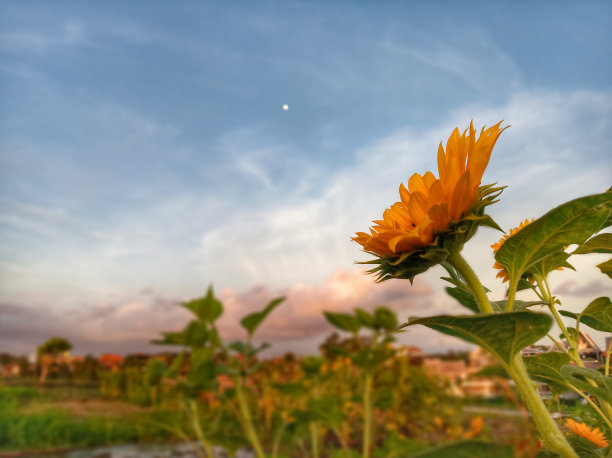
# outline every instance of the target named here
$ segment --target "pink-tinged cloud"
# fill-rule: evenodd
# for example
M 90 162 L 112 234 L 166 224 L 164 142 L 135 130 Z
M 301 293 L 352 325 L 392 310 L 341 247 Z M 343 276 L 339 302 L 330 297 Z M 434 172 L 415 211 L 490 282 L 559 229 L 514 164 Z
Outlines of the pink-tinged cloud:
M 410 310 L 414 311 L 426 307 L 432 291 L 426 283 L 417 278 L 412 286 L 406 281 L 389 281 L 381 283 L 375 283 L 372 276 L 365 275 L 363 270 L 357 269 L 350 271 L 339 269 L 330 276 L 324 285 L 297 284 L 283 290 L 271 291 L 264 286 L 258 286 L 240 294 L 228 288 L 218 293 L 225 307 L 225 314 L 219 321 L 219 328 L 224 338 L 235 339 L 244 337 L 244 331 L 239 324 L 240 320 L 244 315 L 262 309 L 273 297 L 286 296 L 286 301 L 275 310 L 258 329 L 256 338 L 268 340 L 301 338 L 330 332 L 331 328 L 324 319 L 323 311 L 350 312 L 356 307 L 370 310 L 379 305 L 385 305 L 399 313 Z
M 217 321 L 222 338 L 226 340 L 243 339 L 246 335 L 239 323 L 241 318 L 251 312 L 260 310 L 273 298 L 285 295 L 286 301 L 278 307 L 258 329 L 255 340 L 269 340 L 281 353 L 284 340 L 307 339 L 328 334 L 333 330 L 323 317 L 323 311 L 349 312 L 356 307 L 372 310 L 376 305 L 385 305 L 396 311 L 401 321 L 411 314 L 422 314 L 422 310 L 431 309 L 432 291 L 424 281 L 417 279 L 412 286 L 408 281 L 389 281 L 378 284 L 361 270 L 352 271 L 336 270 L 323 285 L 298 284 L 282 290 L 271 290 L 265 286 L 257 286 L 243 292 L 237 292 L 229 288 L 215 292 L 224 305 L 224 315 Z M 162 332 L 182 330 L 193 316 L 176 301 L 157 296 L 151 290 L 143 292 L 123 302 L 86 307 L 64 313 L 53 312 L 48 309 L 10 304 L 0 304 L 0 314 L 4 319 L 0 321 L 0 350 L 21 354 L 29 353 L 48 338 L 58 335 L 68 338 L 74 344 L 74 352 L 99 354 L 109 351 L 121 353 L 140 351 L 164 351 L 163 347 L 151 346 L 149 342 L 160 338 Z

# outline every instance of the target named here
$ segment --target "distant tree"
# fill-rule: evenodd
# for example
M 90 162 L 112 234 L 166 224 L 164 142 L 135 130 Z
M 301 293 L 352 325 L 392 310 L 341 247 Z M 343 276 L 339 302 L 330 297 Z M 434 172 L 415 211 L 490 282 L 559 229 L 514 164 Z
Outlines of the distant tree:
M 41 370 L 39 381 L 44 384 L 51 369 L 55 366 L 59 368 L 61 364 L 67 364 L 67 373 L 71 372 L 72 368 L 68 357 L 64 357 L 64 353 L 68 352 L 72 348 L 72 344 L 66 339 L 59 337 L 53 337 L 40 346 L 38 348 L 38 359 Z
M 72 349 L 72 344 L 67 340 L 63 338 L 59 337 L 53 337 L 38 347 L 38 355 L 57 355 L 63 353 Z

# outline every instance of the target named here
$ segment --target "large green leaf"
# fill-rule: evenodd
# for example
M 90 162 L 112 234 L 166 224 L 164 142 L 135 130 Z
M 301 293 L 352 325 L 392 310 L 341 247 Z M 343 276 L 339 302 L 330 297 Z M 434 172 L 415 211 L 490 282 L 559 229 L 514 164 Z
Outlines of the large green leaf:
M 601 253 L 612 253 L 612 233 L 603 233 L 595 236 L 591 238 L 571 253 L 573 254 L 578 254 Z
M 194 313 L 200 320 L 208 322 L 213 322 L 223 314 L 223 305 L 214 295 L 212 286 L 209 286 L 206 296 L 183 303 L 181 305 Z
M 351 333 L 357 333 L 361 327 L 360 321 L 354 316 L 349 314 L 343 313 L 337 313 L 326 311 L 324 311 L 324 315 L 327 320 L 335 327 L 343 331 Z
M 609 297 L 602 296 L 594 300 L 579 314 L 567 311 L 559 311 L 562 315 L 576 319 L 588 326 L 599 331 L 606 332 L 612 332 L 612 302 Z
M 601 272 L 611 278 L 612 278 L 612 259 L 609 260 L 604 262 L 597 265 Z
M 560 368 L 561 374 L 566 381 L 572 385 L 605 401 L 612 402 L 612 376 L 607 376 L 598 371 L 593 369 L 569 365 L 565 365 Z M 587 379 L 595 383 L 595 386 L 588 382 Z
M 413 319 L 401 327 L 421 324 L 446 334 L 457 337 L 480 346 L 487 350 L 505 364 L 509 364 L 512 358 L 523 348 L 536 342 L 547 334 L 552 323 L 552 319 L 549 315 L 527 311 L 517 311 L 492 314 L 480 314 L 468 316 L 454 316 L 444 315 Z
M 605 223 L 612 209 L 612 193 L 606 193 L 582 197 L 566 203 L 553 209 L 506 240 L 496 253 L 495 259 L 506 267 L 511 279 L 515 281 L 537 263 L 541 262 L 549 256 L 560 253 L 567 246 L 574 244 L 582 244 L 595 233 L 599 231 Z
M 283 297 L 279 297 L 269 302 L 263 310 L 249 314 L 242 318 L 240 322 L 242 326 L 246 329 L 249 336 L 253 335 L 257 328 L 261 323 L 276 307 L 282 303 L 286 299 Z
M 492 457 L 501 458 L 514 458 L 514 449 L 509 446 L 484 442 L 476 440 L 467 440 L 443 445 L 422 451 L 410 454 L 400 455 L 405 458 L 488 458 Z
M 530 377 L 534 380 L 547 384 L 553 393 L 558 394 L 567 391 L 571 389 L 561 373 L 561 367 L 571 363 L 568 355 L 564 353 L 554 352 L 547 352 L 533 356 L 525 357 L 524 362 Z

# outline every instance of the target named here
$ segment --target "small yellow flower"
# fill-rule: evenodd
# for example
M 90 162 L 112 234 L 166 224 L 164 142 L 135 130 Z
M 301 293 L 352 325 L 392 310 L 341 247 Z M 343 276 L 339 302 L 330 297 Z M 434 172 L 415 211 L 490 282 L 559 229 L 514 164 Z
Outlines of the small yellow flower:
M 452 133 L 447 142 L 445 151 L 441 143 L 438 150 L 438 178 L 431 172 L 427 172 L 423 175 L 416 173 L 409 178 L 407 189 L 402 182 L 399 188 L 400 200 L 384 211 L 382 220 L 374 221 L 375 225 L 370 228 L 370 234 L 358 231 L 352 240 L 363 246 L 364 250 L 381 257 L 397 257 L 434 243 L 434 234 L 449 229 L 450 224 L 459 220 L 469 212 L 476 203 L 483 173 L 489 161 L 492 150 L 500 134 L 506 128 L 500 128 L 501 122 L 487 129 L 483 127 L 478 138 L 472 123 L 461 135 L 457 128 Z
M 510 229 L 508 234 L 503 235 L 501 239 L 496 243 L 491 246 L 496 254 L 506 240 L 518 232 L 533 221 L 533 217 L 531 220 L 525 219 L 518 227 Z M 504 266 L 496 261 L 493 267 L 500 270 L 496 276 L 498 278 L 502 278 L 502 282 L 506 282 L 509 281 L 509 275 Z
M 600 447 L 606 447 L 610 444 L 602 432 L 597 428 L 590 429 L 586 424 L 582 423 L 577 423 L 572 419 L 568 418 L 566 421 L 567 425 L 573 432 L 582 437 L 592 442 Z
M 510 229 L 508 234 L 503 235 L 501 239 L 497 242 L 491 246 L 496 254 L 506 240 L 517 233 L 525 227 L 530 224 L 534 221 L 533 217 L 531 220 L 526 219 L 520 223 L 518 227 Z M 509 275 L 504 266 L 500 262 L 495 262 L 493 267 L 499 270 L 495 278 L 501 278 L 503 283 L 509 281 Z M 529 281 L 534 284 L 534 279 L 531 277 L 529 277 Z M 558 267 L 557 270 L 563 270 L 563 267 Z
M 483 425 L 483 420 L 482 416 L 477 416 L 471 420 L 469 429 L 463 434 L 464 439 L 469 439 L 473 438 L 477 436 L 481 433 Z

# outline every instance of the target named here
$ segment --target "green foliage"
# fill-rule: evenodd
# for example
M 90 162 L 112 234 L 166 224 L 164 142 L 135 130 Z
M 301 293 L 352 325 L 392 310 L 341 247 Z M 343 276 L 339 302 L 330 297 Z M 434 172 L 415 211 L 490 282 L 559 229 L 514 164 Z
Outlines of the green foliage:
M 560 368 L 561 376 L 570 384 L 607 402 L 612 402 L 612 376 L 607 376 L 598 371 L 593 369 L 569 365 L 565 365 Z M 595 386 L 588 381 L 590 380 Z
M 514 450 L 508 446 L 490 443 L 474 440 L 468 440 L 459 442 L 443 445 L 408 455 L 404 455 L 405 458 L 447 458 L 451 457 L 456 458 L 489 458 L 493 456 L 497 458 L 514 458 Z
M 581 245 L 574 250 L 571 254 L 579 254 L 602 253 L 612 253 L 612 233 L 603 233 L 595 236 L 591 238 Z
M 524 362 L 530 376 L 534 380 L 547 384 L 554 394 L 559 394 L 570 389 L 566 380 L 561 373 L 561 367 L 570 364 L 570 360 L 567 354 L 556 352 L 550 352 L 546 353 L 541 353 L 537 355 L 524 358 Z
M 207 289 L 207 293 L 204 297 L 196 299 L 180 304 L 195 314 L 199 320 L 206 322 L 213 322 L 221 316 L 223 312 L 223 305 L 219 300 L 215 298 L 212 286 Z
M 595 299 L 579 314 L 563 310 L 559 311 L 562 315 L 576 319 L 579 322 L 599 331 L 606 332 L 612 332 L 612 301 L 607 297 L 603 296 Z
M 253 335 L 257 328 L 270 313 L 286 299 L 283 297 L 279 297 L 269 302 L 263 310 L 249 314 L 241 319 L 240 323 L 247 332 L 250 338 Z
M 340 330 L 351 333 L 355 334 L 359 331 L 362 326 L 358 318 L 352 315 L 344 313 L 337 313 L 326 311 L 325 310 L 324 315 L 328 322 Z
M 491 314 L 481 314 L 469 316 L 454 316 L 444 315 L 414 319 L 403 325 L 402 327 L 421 324 L 446 334 L 457 337 L 482 347 L 506 364 L 523 348 L 536 342 L 546 335 L 552 323 L 552 319 L 548 315 L 525 311 Z
M 506 240 L 496 253 L 495 258 L 501 264 L 506 267 L 512 282 L 517 281 L 526 272 L 532 273 L 532 267 L 537 265 L 543 270 L 550 270 L 565 265 L 565 259 L 558 254 L 563 252 L 565 246 L 584 243 L 587 239 L 600 230 L 608 218 L 612 209 L 612 192 L 578 198 L 555 208 L 522 229 Z M 542 263 L 546 263 L 546 268 L 542 269 Z M 551 263 L 547 258 L 555 259 Z
M 38 347 L 38 354 L 42 355 L 45 354 L 49 354 L 54 355 L 58 354 L 63 353 L 72 349 L 72 345 L 67 339 L 59 337 L 53 337 Z

